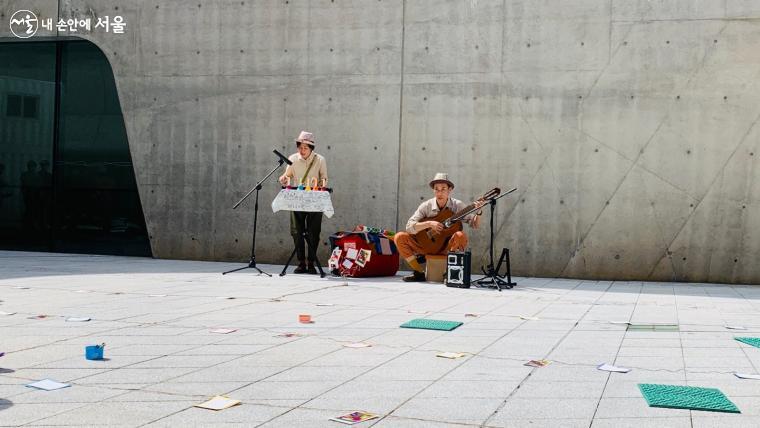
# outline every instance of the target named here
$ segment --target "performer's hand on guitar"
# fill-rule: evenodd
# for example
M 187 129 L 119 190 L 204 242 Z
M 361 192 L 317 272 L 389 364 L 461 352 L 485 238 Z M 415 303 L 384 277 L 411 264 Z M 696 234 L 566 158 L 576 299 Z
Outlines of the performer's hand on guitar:
M 439 222 L 435 221 L 428 221 L 427 224 L 428 226 L 433 232 L 438 233 L 442 232 L 444 228 L 443 224 Z
M 472 218 L 470 222 L 470 226 L 474 229 L 478 229 L 479 227 L 480 219 L 480 215 L 475 214 Z M 483 207 L 486 203 L 484 199 L 481 198 L 474 202 L 474 206 L 479 209 Z

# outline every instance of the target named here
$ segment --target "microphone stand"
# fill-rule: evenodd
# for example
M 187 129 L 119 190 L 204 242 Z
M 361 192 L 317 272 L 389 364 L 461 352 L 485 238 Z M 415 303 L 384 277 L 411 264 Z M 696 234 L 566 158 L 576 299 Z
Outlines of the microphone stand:
M 509 257 L 509 249 L 503 248 L 502 253 L 499 259 L 498 264 L 494 264 L 494 215 L 496 200 L 517 190 L 517 187 L 494 198 L 489 201 L 490 207 L 490 241 L 489 246 L 490 262 L 486 268 L 481 267 L 484 277 L 474 281 L 476 286 L 484 288 L 497 288 L 500 292 L 504 288 L 512 289 L 516 284 L 511 279 L 511 269 Z M 506 264 L 507 272 L 503 275 L 498 275 L 502 265 L 506 260 Z M 504 277 L 508 277 L 507 281 L 502 280 Z
M 233 209 L 237 209 L 254 191 L 256 191 L 254 207 L 254 214 L 253 233 L 251 255 L 248 265 L 243 267 L 224 272 L 222 273 L 223 275 L 249 268 L 256 269 L 260 274 L 264 274 L 271 277 L 271 274 L 263 271 L 256 266 L 255 248 L 256 238 L 257 220 L 259 193 L 262 187 L 262 183 L 268 179 L 272 174 L 284 164 L 284 160 L 280 158 L 277 166 L 273 169 L 261 180 L 241 199 L 233 206 Z

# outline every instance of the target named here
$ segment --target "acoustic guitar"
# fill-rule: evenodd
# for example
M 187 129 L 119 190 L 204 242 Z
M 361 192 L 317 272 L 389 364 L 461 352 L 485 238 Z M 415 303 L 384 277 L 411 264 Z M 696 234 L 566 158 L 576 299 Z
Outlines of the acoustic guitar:
M 435 221 L 443 224 L 443 231 L 437 232 L 430 228 L 417 232 L 413 237 L 422 248 L 424 254 L 438 254 L 442 253 L 448 244 L 449 239 L 454 233 L 463 230 L 462 219 L 478 209 L 473 202 L 461 210 L 455 213 L 447 207 L 442 210 L 434 217 L 422 219 L 420 222 L 431 221 Z M 493 188 L 487 192 L 477 200 L 488 201 L 497 197 L 500 193 L 500 188 Z

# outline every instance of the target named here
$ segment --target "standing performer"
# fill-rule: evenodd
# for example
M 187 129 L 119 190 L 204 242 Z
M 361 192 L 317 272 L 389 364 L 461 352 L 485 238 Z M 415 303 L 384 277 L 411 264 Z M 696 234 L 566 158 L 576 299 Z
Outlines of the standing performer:
M 447 208 L 455 214 L 468 206 L 464 202 L 450 197 L 450 193 L 455 188 L 454 183 L 449 180 L 447 173 L 437 173 L 429 184 L 435 197 L 422 203 L 408 221 L 406 225 L 406 232 L 398 232 L 394 237 L 399 253 L 413 270 L 413 274 L 402 278 L 407 282 L 420 282 L 425 281 L 424 269 L 421 265 L 424 261 L 424 249 L 416 239 L 414 235 L 426 229 L 432 229 L 433 234 L 440 233 L 445 228 L 441 222 L 433 220 L 422 221 L 436 216 L 443 210 Z M 447 244 L 442 251 L 429 254 L 444 254 L 450 251 L 463 251 L 467 246 L 469 237 L 462 231 L 456 231 L 449 239 Z M 473 215 L 468 215 L 462 220 L 475 229 L 479 227 L 482 210 Z M 477 200 L 474 205 L 479 208 L 486 203 L 482 200 Z
M 315 144 L 314 136 L 311 132 L 301 131 L 297 139 L 295 140 L 298 152 L 288 157 L 292 164 L 287 167 L 284 174 L 278 178 L 283 187 L 290 182 L 296 186 L 303 183 L 308 186 L 315 178 L 318 184 L 326 185 L 327 179 L 326 161 L 323 156 L 314 152 Z M 322 212 L 307 212 L 295 211 L 290 214 L 291 234 L 295 244 L 298 261 L 298 265 L 293 273 L 306 273 L 313 274 L 317 273 L 314 263 L 316 259 L 316 253 L 320 239 L 322 216 Z M 306 231 L 308 235 L 308 267 L 307 269 L 303 235 Z

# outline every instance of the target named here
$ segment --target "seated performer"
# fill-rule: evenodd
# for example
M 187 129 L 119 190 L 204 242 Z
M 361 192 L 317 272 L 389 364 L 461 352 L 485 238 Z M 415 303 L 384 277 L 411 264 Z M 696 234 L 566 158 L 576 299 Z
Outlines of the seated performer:
M 413 236 L 424 229 L 432 229 L 434 233 L 442 231 L 444 227 L 442 223 L 433 220 L 423 221 L 422 220 L 437 216 L 441 210 L 448 208 L 455 214 L 469 205 L 461 201 L 450 197 L 451 192 L 455 186 L 448 178 L 447 173 L 437 173 L 434 178 L 429 184 L 434 193 L 434 198 L 421 203 L 406 225 L 406 232 L 398 232 L 394 238 L 399 253 L 413 270 L 413 274 L 402 278 L 407 282 L 418 282 L 425 281 L 424 269 L 421 265 L 424 261 L 423 249 Z M 449 238 L 449 242 L 439 254 L 444 254 L 450 251 L 463 251 L 467 247 L 468 241 L 467 235 L 461 231 L 457 231 Z M 478 228 L 482 210 L 473 215 L 468 215 L 462 220 L 474 228 Z M 477 208 L 483 207 L 485 201 L 479 200 L 474 203 Z
M 284 186 L 290 182 L 297 186 L 302 183 L 309 185 L 314 179 L 318 183 L 327 183 L 327 170 L 325 157 L 314 152 L 315 144 L 315 138 L 311 132 L 301 131 L 300 136 L 295 140 L 298 152 L 288 157 L 293 162 L 286 169 L 284 174 L 279 177 L 279 182 Z M 317 273 L 314 263 L 320 238 L 322 217 L 322 212 L 307 212 L 293 211 L 291 215 L 290 223 L 291 227 L 291 235 L 294 241 L 299 265 L 295 268 L 294 273 L 300 274 L 304 273 L 313 274 Z M 303 236 L 303 232 L 308 232 L 308 268 L 306 264 L 307 256 Z

